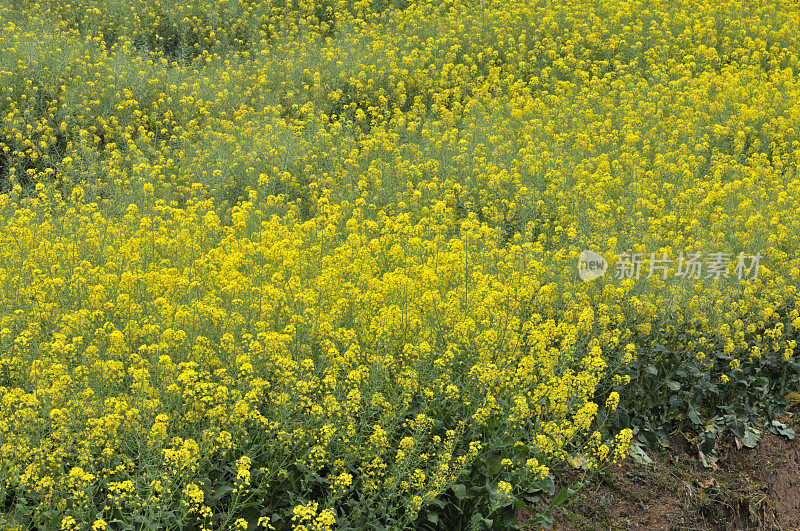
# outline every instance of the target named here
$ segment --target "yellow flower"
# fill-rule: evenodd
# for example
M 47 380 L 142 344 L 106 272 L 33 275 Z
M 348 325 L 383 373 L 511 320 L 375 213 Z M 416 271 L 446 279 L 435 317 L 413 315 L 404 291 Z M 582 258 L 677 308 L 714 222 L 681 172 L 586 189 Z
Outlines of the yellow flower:
M 620 400 L 620 396 L 618 392 L 615 391 L 610 393 L 606 401 L 606 407 L 612 411 L 616 409 L 618 404 Z
M 61 521 L 61 530 L 67 530 L 80 529 L 80 527 L 76 520 L 70 516 L 64 516 Z

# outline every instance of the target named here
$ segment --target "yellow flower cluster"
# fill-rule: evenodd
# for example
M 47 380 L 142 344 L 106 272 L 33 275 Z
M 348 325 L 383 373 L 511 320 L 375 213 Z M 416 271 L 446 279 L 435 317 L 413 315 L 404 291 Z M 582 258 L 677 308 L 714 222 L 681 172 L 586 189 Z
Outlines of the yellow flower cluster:
M 357 500 L 360 512 L 385 501 L 384 517 L 406 524 L 482 463 L 494 440 L 516 449 L 501 459 L 499 490 L 509 495 L 526 478 L 547 476 L 553 463 L 579 451 L 589 465 L 624 458 L 632 433 L 604 434 L 597 430 L 598 409 L 617 409 L 642 344 L 680 332 L 708 372 L 718 351 L 730 358 L 722 383 L 767 358 L 794 361 L 799 320 L 800 234 L 798 9 L 792 2 L 752 6 L 725 0 L 638 1 L 617 3 L 442 0 L 412 2 L 223 0 L 218 2 L 139 0 L 0 0 L 0 493 L 2 507 L 26 507 L 13 517 L 42 527 L 72 529 L 85 521 L 99 528 L 118 517 L 159 526 L 178 518 L 205 526 L 249 526 L 243 506 L 276 505 L 260 525 L 330 530 Z M 674 264 L 663 276 L 581 281 L 576 260 L 585 248 L 617 261 L 625 253 L 747 253 L 763 257 L 758 277 L 678 277 Z M 607 398 L 594 396 L 605 381 L 620 388 Z

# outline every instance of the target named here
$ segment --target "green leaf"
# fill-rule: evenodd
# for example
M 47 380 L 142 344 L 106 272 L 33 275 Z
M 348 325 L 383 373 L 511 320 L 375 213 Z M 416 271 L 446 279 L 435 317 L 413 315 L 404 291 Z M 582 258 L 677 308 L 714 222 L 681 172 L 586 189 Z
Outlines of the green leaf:
M 542 491 L 549 495 L 553 495 L 555 492 L 555 486 L 553 478 L 549 475 L 539 481 L 539 485 Z
M 669 352 L 667 348 L 663 345 L 658 343 L 652 343 L 652 349 L 657 352 L 662 353 L 667 353 Z
M 629 454 L 634 460 L 638 464 L 647 466 L 653 464 L 653 460 L 649 456 L 641 445 L 637 443 L 632 443 L 629 447 Z
M 497 456 L 493 456 L 488 460 L 487 465 L 487 476 L 491 478 L 496 476 L 500 471 L 502 467 L 501 461 L 501 457 Z
M 658 438 L 656 434 L 651 430 L 647 430 L 640 433 L 637 438 L 642 442 L 649 447 L 654 448 L 658 443 Z
M 737 419 L 730 423 L 729 424 L 729 429 L 733 432 L 735 436 L 739 437 L 740 439 L 744 439 L 747 426 L 746 427 L 745 423 L 738 419 Z
M 604 425 L 608 415 L 608 413 L 606 409 L 601 409 L 597 412 L 596 417 L 596 423 L 599 425 Z
M 516 445 L 513 447 L 514 453 L 518 456 L 523 458 L 527 457 L 530 453 L 530 448 L 528 445 L 522 444 L 520 445 Z
M 745 430 L 744 437 L 741 437 L 742 443 L 749 448 L 752 448 L 756 446 L 761 437 L 761 432 L 749 426 L 747 426 Z
M 470 520 L 470 529 L 478 529 L 481 523 L 484 519 L 482 514 L 478 513 L 475 513 Z
M 466 489 L 465 485 L 456 483 L 458 484 L 452 484 L 451 488 L 453 491 L 457 499 L 462 500 L 466 497 Z
M 553 527 L 553 523 L 552 511 L 548 510 L 543 513 L 540 513 L 534 520 L 534 522 L 545 529 L 549 529 Z
M 209 501 L 213 504 L 221 500 L 225 496 L 234 490 L 233 486 L 229 485 L 224 485 L 216 490 Z
M 717 426 L 711 424 L 704 430 L 698 434 L 699 445 L 699 449 L 707 454 L 713 454 L 717 437 Z
M 795 432 L 793 429 L 789 428 L 783 423 L 774 419 L 769 427 L 771 432 L 777 435 L 781 435 L 786 437 L 791 440 L 795 438 Z
M 672 380 L 668 380 L 667 379 L 666 384 L 668 388 L 673 391 L 677 391 L 681 389 L 681 384 L 678 382 Z
M 716 463 L 717 459 L 713 452 L 712 455 L 707 455 L 701 451 L 699 454 L 700 460 L 704 467 L 709 468 L 716 468 L 717 467 Z
M 561 505 L 565 501 L 575 493 L 575 489 L 564 487 L 558 493 L 551 502 L 551 507 L 557 507 Z
M 630 423 L 630 417 L 626 409 L 622 407 L 618 407 L 617 412 L 618 417 L 620 425 L 624 426 L 628 426 Z

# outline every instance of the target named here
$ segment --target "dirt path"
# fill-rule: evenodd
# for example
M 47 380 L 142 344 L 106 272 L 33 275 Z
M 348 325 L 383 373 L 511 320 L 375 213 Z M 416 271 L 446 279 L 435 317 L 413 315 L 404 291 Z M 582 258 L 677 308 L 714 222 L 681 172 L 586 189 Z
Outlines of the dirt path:
M 594 480 L 576 496 L 576 500 L 568 510 L 559 510 L 554 514 L 555 530 L 661 529 L 666 530 L 718 529 L 725 530 L 758 529 L 800 529 L 800 435 L 793 440 L 766 431 L 756 448 L 740 447 L 733 435 L 727 430 L 718 443 L 719 458 L 716 470 L 703 467 L 698 457 L 697 448 L 689 436 L 676 435 L 671 438 L 671 446 L 651 456 L 655 462 L 649 466 L 637 464 L 630 458 Z M 560 476 L 558 489 L 580 479 L 575 471 L 565 471 Z

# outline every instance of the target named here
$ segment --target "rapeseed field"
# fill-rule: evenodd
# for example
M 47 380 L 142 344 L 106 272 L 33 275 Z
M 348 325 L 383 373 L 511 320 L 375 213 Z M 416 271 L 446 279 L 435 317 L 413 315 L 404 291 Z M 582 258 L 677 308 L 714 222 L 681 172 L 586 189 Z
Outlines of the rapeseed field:
M 0 526 L 12 529 L 507 529 L 516 526 L 521 508 L 540 526 L 575 490 L 554 492 L 555 471 L 566 465 L 589 475 L 646 450 L 678 426 L 694 428 L 702 457 L 714 465 L 714 440 L 727 428 L 750 447 L 766 429 L 794 436 L 776 417 L 800 388 L 798 353 L 800 238 L 800 7 L 796 1 L 746 2 L 731 0 L 529 2 L 525 0 L 175 0 L 0 0 Z

